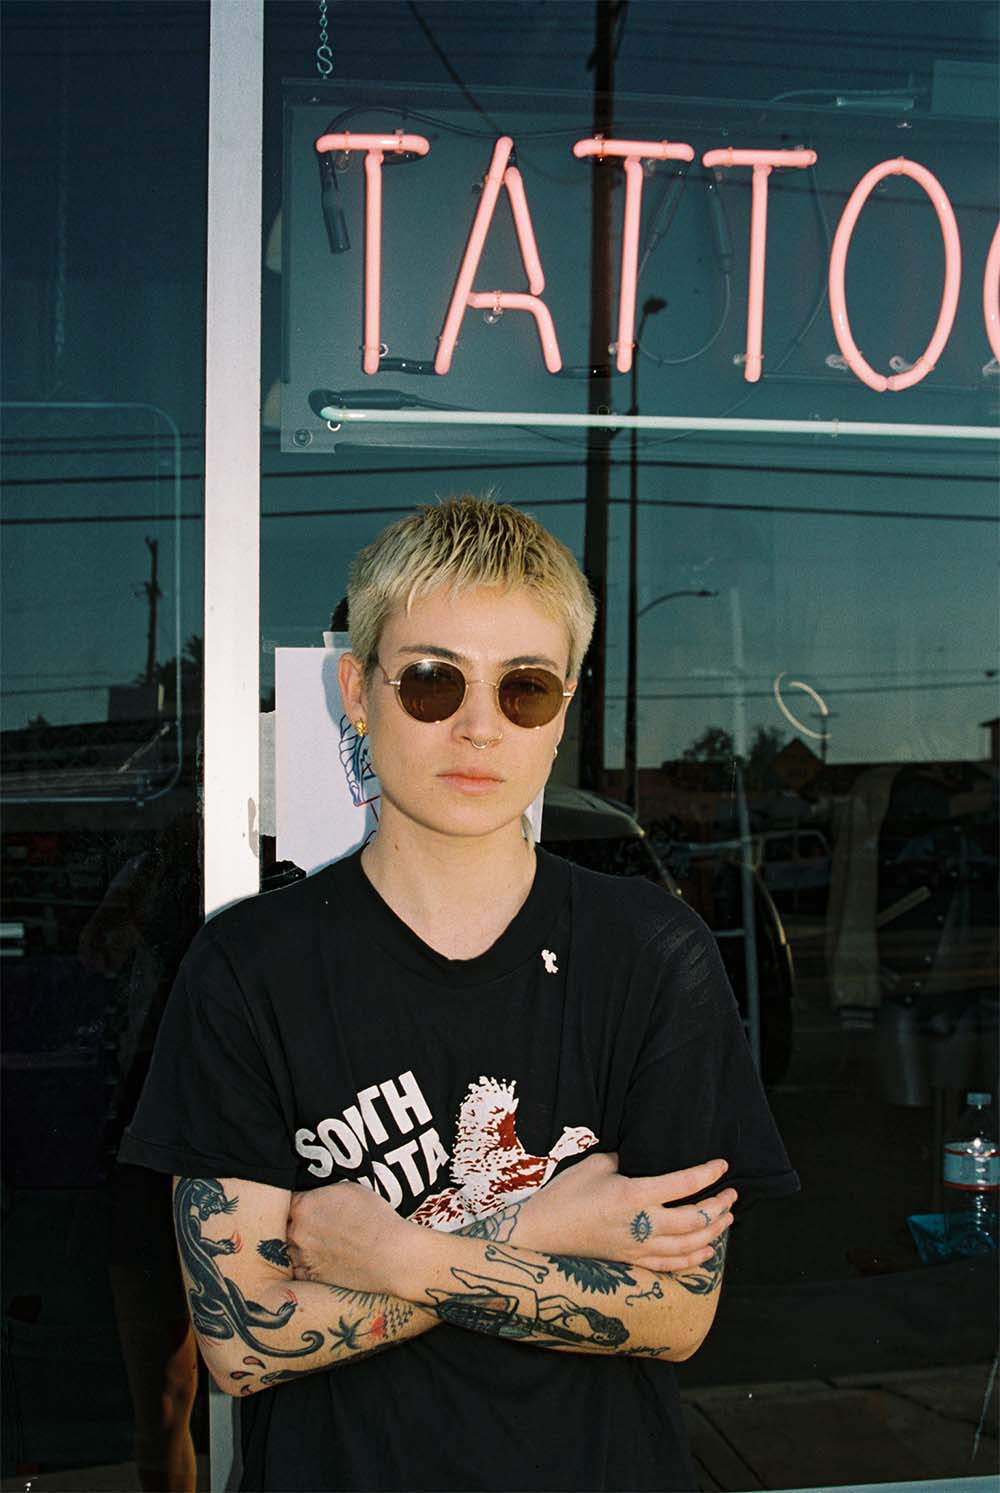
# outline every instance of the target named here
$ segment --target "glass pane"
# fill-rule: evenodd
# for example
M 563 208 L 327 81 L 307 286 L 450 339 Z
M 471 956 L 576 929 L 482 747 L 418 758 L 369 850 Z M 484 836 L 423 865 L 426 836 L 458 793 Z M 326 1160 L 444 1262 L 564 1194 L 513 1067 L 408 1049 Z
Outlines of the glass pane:
M 4 1285 L 4 1488 L 189 1490 L 208 1485 L 205 1405 L 171 1237 L 169 1180 L 114 1164 L 118 1141 L 132 1113 L 176 966 L 200 920 L 198 759 L 201 709 L 202 320 L 208 6 L 111 4 L 10 4 L 4 8 L 4 170 L 3 627 Z

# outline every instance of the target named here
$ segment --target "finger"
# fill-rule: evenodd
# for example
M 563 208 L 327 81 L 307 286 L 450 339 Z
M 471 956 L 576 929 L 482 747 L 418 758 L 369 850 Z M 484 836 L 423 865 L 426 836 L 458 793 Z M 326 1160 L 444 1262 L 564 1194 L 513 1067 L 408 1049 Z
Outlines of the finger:
M 664 1256 L 646 1263 L 644 1267 L 658 1274 L 678 1274 L 702 1268 L 709 1264 L 716 1256 L 715 1250 L 706 1250 L 702 1249 L 687 1254 Z
M 728 1189 L 722 1193 L 696 1204 L 659 1208 L 653 1215 L 654 1235 L 682 1235 L 711 1227 L 714 1222 L 725 1214 L 729 1214 L 738 1197 L 734 1189 Z
M 728 1169 L 728 1161 L 718 1158 L 699 1165 L 649 1178 L 638 1179 L 638 1189 L 641 1196 L 651 1204 L 665 1204 L 686 1198 L 712 1187 Z
M 686 1243 L 682 1246 L 675 1245 L 665 1248 L 661 1245 L 659 1254 L 641 1262 L 646 1268 L 658 1271 L 676 1271 L 701 1267 L 720 1262 L 720 1244 L 723 1250 L 726 1230 L 722 1229 L 714 1240 L 697 1245 Z
M 691 1231 L 680 1235 L 652 1237 L 647 1246 L 648 1250 L 688 1255 L 702 1249 L 713 1246 L 732 1224 L 732 1215 L 727 1213 L 719 1216 L 710 1226 Z

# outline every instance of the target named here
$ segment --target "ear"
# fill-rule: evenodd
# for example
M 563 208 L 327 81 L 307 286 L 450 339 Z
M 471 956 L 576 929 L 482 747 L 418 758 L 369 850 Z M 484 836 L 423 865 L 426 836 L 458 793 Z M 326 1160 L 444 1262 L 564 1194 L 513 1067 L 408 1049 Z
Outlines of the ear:
M 361 660 L 354 653 L 346 652 L 340 658 L 338 664 L 338 679 L 344 711 L 351 721 L 366 716 L 364 675 Z
M 568 711 L 575 699 L 575 694 L 579 680 L 577 679 L 567 681 L 567 688 L 572 688 L 574 692 L 573 696 L 563 701 L 563 708 L 558 718 L 559 724 L 555 743 L 556 749 L 561 742 L 565 731 Z

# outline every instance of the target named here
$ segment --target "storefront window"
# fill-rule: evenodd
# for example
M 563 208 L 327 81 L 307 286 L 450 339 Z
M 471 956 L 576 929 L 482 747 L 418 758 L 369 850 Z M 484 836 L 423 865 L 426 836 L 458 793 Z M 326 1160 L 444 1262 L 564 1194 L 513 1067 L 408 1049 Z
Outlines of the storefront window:
M 956 1228 L 941 1160 L 973 1092 L 997 1134 L 997 433 L 997 14 L 981 0 L 724 4 L 594 0 L 265 0 L 260 494 L 262 775 L 251 822 L 266 886 L 297 875 L 275 843 L 275 649 L 316 648 L 342 629 L 349 559 L 391 519 L 441 495 L 487 492 L 536 514 L 584 563 L 601 615 L 544 812 L 542 844 L 585 865 L 654 880 L 695 907 L 716 937 L 803 1193 L 750 1209 L 734 1228 L 721 1311 L 705 1347 L 678 1371 L 702 1489 L 794 1488 L 984 1478 L 996 1468 L 996 1221 Z M 5 9 L 4 488 L 5 1421 L 4 1488 L 224 1487 L 230 1449 L 217 1434 L 211 1472 L 205 1371 L 198 1382 L 161 1178 L 114 1164 L 177 963 L 201 918 L 200 795 L 207 91 L 211 7 L 252 0 L 10 0 Z M 380 268 L 373 263 L 372 183 L 364 134 L 382 135 Z M 477 213 L 486 235 L 475 263 L 468 250 Z
M 208 6 L 15 2 L 4 9 L 3 528 L 3 934 L 4 1488 L 195 1488 L 197 1455 L 207 1487 L 208 1426 L 171 1238 L 168 1179 L 113 1165 L 118 1140 L 134 1106 L 172 977 L 201 916 L 198 767 L 201 720 L 203 308 Z
M 712 7 L 642 3 L 613 6 L 343 5 L 329 12 L 332 76 L 317 70 L 318 14 L 268 7 L 265 209 L 262 669 L 270 671 L 275 647 L 316 647 L 344 593 L 349 557 L 393 517 L 438 495 L 489 491 L 534 513 L 585 561 L 604 611 L 542 837 L 554 850 L 606 870 L 657 877 L 683 894 L 715 931 L 804 1191 L 800 1197 L 751 1210 L 735 1231 L 725 1302 L 711 1339 L 681 1373 L 704 1488 L 832 1485 L 988 1474 L 997 1457 L 987 1400 L 995 1346 L 991 1242 L 947 1239 L 941 1153 L 972 1090 L 996 1093 L 996 457 L 997 369 L 983 312 L 983 277 L 994 229 L 996 39 L 984 6 L 822 4 Z M 849 242 L 844 285 L 853 343 L 834 329 L 828 278 L 847 201 L 871 168 L 901 156 L 933 173 L 952 208 L 963 268 L 952 328 L 932 371 L 917 379 L 955 261 L 945 222 L 917 174 L 888 173 L 875 182 Z M 626 170 L 617 156 L 593 166 L 575 143 L 599 137 L 689 143 L 691 152 L 642 164 L 631 363 L 619 367 Z M 770 173 L 759 362 L 748 322 L 753 171 L 739 150 L 793 152 Z M 373 320 L 363 134 L 399 132 L 426 142 L 381 167 L 381 261 Z M 543 274 L 533 282 L 514 195 L 504 181 L 471 281 L 459 278 L 491 166 L 518 170 Z M 546 347 L 542 314 L 503 303 L 495 290 L 533 293 L 550 315 L 558 351 Z M 912 385 L 876 394 L 851 367 L 861 362 Z M 453 348 L 448 317 L 457 285 L 485 297 L 462 313 Z M 632 812 L 615 822 L 613 806 L 581 818 L 580 787 Z

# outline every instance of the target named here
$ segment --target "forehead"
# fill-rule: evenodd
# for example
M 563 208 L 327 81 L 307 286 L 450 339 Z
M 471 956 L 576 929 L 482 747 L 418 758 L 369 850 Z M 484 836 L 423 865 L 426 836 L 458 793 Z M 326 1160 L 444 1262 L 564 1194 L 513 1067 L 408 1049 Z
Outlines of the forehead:
M 465 589 L 443 588 L 414 599 L 408 607 L 401 605 L 388 616 L 380 642 L 380 653 L 392 653 L 396 658 L 439 655 L 470 663 L 546 662 L 560 671 L 566 668 L 569 651 L 568 624 L 541 605 L 537 597 L 525 587 L 502 588 L 481 586 Z

